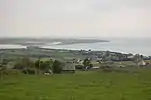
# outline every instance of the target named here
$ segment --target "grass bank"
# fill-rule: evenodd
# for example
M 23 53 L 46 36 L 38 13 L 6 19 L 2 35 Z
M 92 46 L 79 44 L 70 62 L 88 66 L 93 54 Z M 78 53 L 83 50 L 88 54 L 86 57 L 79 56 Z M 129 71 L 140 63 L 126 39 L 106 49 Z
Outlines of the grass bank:
M 110 73 L 98 71 L 78 72 L 75 74 L 63 74 L 59 75 L 41 76 L 30 76 L 26 75 L 14 76 L 7 76 L 1 80 L 0 85 L 0 100 L 151 100 L 151 70 L 142 70 L 138 72 L 140 73 L 118 73 L 112 72 Z

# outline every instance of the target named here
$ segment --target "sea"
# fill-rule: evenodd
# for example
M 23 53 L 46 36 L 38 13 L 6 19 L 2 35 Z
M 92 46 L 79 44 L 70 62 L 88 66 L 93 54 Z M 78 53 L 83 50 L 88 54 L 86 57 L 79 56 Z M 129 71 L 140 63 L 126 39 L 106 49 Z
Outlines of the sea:
M 125 53 L 142 54 L 147 56 L 151 56 L 151 38 L 108 38 L 103 40 L 109 40 L 110 42 L 91 43 L 83 43 L 77 44 L 63 45 L 59 45 L 55 43 L 55 44 L 48 43 L 39 47 L 43 48 L 60 49 L 77 50 L 88 50 L 90 49 L 96 51 L 109 51 Z M 26 46 L 17 45 L 13 44 L 8 44 L 10 45 L 0 45 L 0 49 L 4 49 L 21 48 L 26 48 Z M 58 42 L 60 41 L 55 41 Z

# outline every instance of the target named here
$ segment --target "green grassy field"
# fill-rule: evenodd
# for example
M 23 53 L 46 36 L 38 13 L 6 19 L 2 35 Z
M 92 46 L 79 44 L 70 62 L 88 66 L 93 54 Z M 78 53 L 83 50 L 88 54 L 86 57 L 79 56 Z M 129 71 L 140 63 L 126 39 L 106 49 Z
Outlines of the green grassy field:
M 41 76 L 31 76 L 27 75 L 13 76 L 5 76 L 5 78 L 1 79 L 0 84 L 0 100 L 151 100 L 151 70 L 142 70 L 138 73 L 116 73 L 114 72 L 110 73 L 98 71 L 78 72 L 75 73 L 77 74 L 63 74 L 59 75 Z

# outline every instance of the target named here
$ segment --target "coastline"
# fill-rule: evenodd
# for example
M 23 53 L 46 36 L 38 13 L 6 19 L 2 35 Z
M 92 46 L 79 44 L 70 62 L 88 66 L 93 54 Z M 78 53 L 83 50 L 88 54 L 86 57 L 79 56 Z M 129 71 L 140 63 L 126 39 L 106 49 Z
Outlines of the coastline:
M 151 43 L 150 45 L 151 39 L 143 39 L 145 38 L 137 39 L 123 39 L 119 38 L 121 39 L 107 39 L 111 41 L 102 40 L 104 39 L 92 41 L 77 41 L 77 38 L 75 42 L 75 40 L 70 41 L 66 39 L 61 40 L 65 42 L 61 43 L 63 42 L 57 42 L 57 39 L 50 40 L 53 42 L 48 41 L 46 38 L 46 41 L 44 38 L 42 43 L 42 38 L 41 41 L 37 41 L 40 39 L 33 41 L 35 42 L 31 41 L 26 42 L 22 40 L 23 41 L 19 41 L 19 38 L 17 43 L 16 40 L 11 43 L 9 43 L 10 41 L 5 42 L 5 45 L 1 44 L 3 43 L 1 41 L 0 48 L 2 49 L 6 49 L 13 48 L 14 45 L 14 48 L 26 48 L 28 46 L 37 46 L 41 48 L 56 49 L 76 50 L 87 50 L 91 49 L 93 51 L 109 51 L 125 53 L 140 54 L 147 56 L 150 56 L 151 54 Z M 7 44 L 8 43 L 10 44 Z

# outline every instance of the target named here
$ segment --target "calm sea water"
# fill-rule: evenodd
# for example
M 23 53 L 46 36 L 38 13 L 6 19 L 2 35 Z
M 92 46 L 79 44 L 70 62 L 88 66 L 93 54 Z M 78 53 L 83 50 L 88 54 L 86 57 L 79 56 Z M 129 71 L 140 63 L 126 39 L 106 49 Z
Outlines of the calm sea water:
M 15 49 L 26 48 L 26 46 L 17 45 L 13 44 L 0 44 L 0 49 Z
M 85 44 L 81 44 L 65 45 L 47 45 L 43 46 L 43 48 L 47 48 L 62 49 L 71 49 L 78 50 L 82 49 L 87 50 L 89 49 L 94 50 L 106 51 L 106 50 L 118 52 L 129 53 L 135 53 L 133 54 L 139 53 L 145 55 L 151 55 L 151 38 L 134 39 L 130 38 L 132 39 L 117 39 L 113 38 L 115 39 L 107 39 L 111 41 L 109 42 L 93 43 Z
M 105 40 L 110 40 L 110 42 L 93 43 L 78 44 L 66 45 L 57 45 L 48 43 L 48 44 L 40 47 L 44 48 L 61 49 L 67 49 L 78 50 L 82 50 L 80 49 L 86 50 L 90 49 L 93 50 L 106 51 L 106 50 L 118 52 L 129 53 L 135 53 L 133 54 L 139 53 L 145 55 L 151 56 L 151 38 L 133 39 L 117 39 L 113 38 L 115 39 L 107 39 Z M 17 48 L 26 48 L 25 46 L 15 45 L 0 45 L 0 49 L 4 49 L 8 48 L 6 49 Z M 58 42 L 60 41 L 55 41 Z

